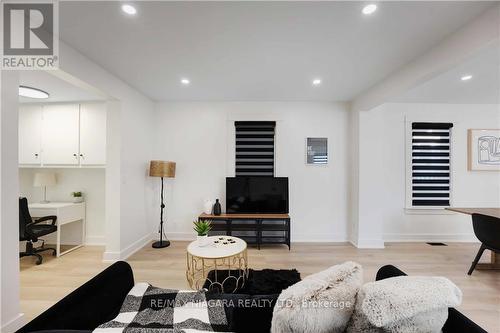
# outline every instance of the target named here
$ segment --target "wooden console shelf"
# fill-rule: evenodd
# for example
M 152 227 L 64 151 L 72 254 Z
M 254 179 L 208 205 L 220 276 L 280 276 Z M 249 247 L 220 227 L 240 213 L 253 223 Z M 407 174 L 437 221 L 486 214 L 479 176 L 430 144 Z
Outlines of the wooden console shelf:
M 256 244 L 260 250 L 261 244 L 285 244 L 290 248 L 290 218 L 289 214 L 229 214 L 213 215 L 204 213 L 199 215 L 198 220 L 212 220 L 212 227 L 211 236 L 218 235 L 225 235 L 238 237 L 245 240 L 248 244 Z

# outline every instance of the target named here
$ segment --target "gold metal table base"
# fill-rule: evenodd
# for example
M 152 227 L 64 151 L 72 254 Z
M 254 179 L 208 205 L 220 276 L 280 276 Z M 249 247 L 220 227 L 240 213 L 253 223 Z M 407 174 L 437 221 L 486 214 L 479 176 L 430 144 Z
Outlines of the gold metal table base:
M 219 258 L 206 258 L 195 256 L 187 252 L 187 267 L 186 274 L 187 280 L 191 289 L 198 290 L 202 289 L 207 279 L 210 283 L 208 290 L 213 290 L 220 287 L 221 292 L 224 292 L 224 287 L 228 285 L 232 280 L 236 286 L 231 292 L 233 293 L 240 288 L 243 287 L 248 277 L 248 270 L 247 251 L 245 248 L 243 251 L 231 256 Z M 223 278 L 219 276 L 218 271 L 219 271 L 224 270 L 228 272 L 228 276 Z M 214 280 L 208 279 L 208 274 L 212 269 L 214 272 Z

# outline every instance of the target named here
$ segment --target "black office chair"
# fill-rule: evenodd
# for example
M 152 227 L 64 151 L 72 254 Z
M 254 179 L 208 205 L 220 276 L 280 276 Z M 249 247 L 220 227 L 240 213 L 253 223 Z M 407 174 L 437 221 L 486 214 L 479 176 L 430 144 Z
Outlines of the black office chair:
M 500 252 L 500 219 L 490 216 L 479 214 L 472 214 L 473 226 L 474 232 L 476 236 L 482 243 L 480 248 L 468 272 L 468 275 L 471 275 L 483 253 L 486 249 L 490 250 L 494 252 Z
M 56 249 L 52 248 L 45 248 L 43 242 L 41 247 L 34 248 L 33 243 L 38 241 L 39 237 L 41 237 L 57 231 L 57 226 L 55 225 L 57 218 L 56 216 L 46 216 L 33 221 L 29 212 L 28 206 L 28 202 L 26 198 L 19 198 L 19 230 L 20 234 L 19 241 L 26 241 L 26 248 L 25 252 L 20 252 L 20 257 L 31 256 L 37 257 L 36 265 L 41 264 L 43 259 L 39 252 L 50 250 L 52 250 L 55 257 L 56 253 Z M 48 221 L 52 221 L 52 224 L 39 224 Z

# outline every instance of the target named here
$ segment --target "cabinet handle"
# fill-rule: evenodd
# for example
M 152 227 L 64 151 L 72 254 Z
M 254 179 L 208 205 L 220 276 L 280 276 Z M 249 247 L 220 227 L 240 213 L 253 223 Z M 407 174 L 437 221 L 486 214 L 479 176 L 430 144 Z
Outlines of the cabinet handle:
M 36 153 L 34 155 L 37 159 L 39 155 L 40 154 Z
M 78 155 L 82 158 L 84 158 L 84 155 L 82 154 Z
M 76 159 L 78 156 L 77 154 L 73 154 L 73 155 Z

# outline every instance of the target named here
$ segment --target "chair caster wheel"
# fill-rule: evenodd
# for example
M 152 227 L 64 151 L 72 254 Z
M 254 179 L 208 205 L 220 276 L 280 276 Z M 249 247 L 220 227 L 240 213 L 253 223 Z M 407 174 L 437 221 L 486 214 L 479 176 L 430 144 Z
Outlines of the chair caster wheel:
M 37 254 L 34 254 L 36 257 L 37 258 L 36 265 L 40 265 L 41 264 L 43 259 L 41 255 Z

